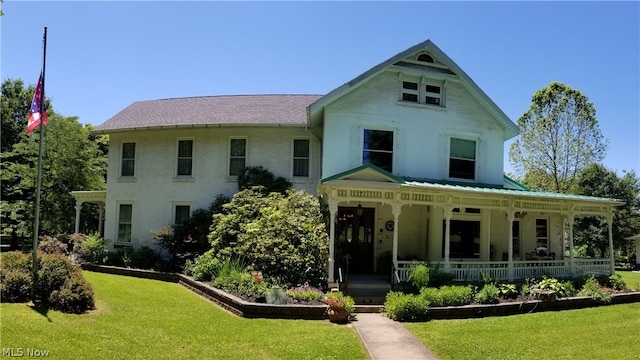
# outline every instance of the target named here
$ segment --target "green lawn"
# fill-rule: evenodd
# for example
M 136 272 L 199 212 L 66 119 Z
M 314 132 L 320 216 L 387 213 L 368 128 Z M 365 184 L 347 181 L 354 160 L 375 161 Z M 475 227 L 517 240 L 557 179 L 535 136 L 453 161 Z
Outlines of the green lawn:
M 640 303 L 634 303 L 576 310 L 537 313 L 511 316 L 461 320 L 441 320 L 422 323 L 406 323 L 407 328 L 417 336 L 441 359 L 552 359 L 556 360 L 561 359 L 615 359 L 619 360 L 640 359 Z
M 65 314 L 56 311 L 38 312 L 23 304 L 0 304 L 1 348 L 14 348 L 48 350 L 50 354 L 49 358 L 72 359 L 237 359 L 367 359 L 366 352 L 352 327 L 331 324 L 327 321 L 245 319 L 232 315 L 177 284 L 90 272 L 85 271 L 84 275 L 93 286 L 97 301 L 97 309 L 88 314 L 78 315 Z
M 616 271 L 617 274 L 621 275 L 626 284 L 627 288 L 634 290 L 640 291 L 640 272 L 624 271 Z

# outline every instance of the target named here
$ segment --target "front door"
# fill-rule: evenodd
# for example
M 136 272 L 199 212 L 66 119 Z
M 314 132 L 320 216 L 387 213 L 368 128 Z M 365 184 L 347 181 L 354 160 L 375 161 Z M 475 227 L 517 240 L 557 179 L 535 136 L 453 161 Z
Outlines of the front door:
M 374 233 L 374 223 L 375 217 L 373 208 L 366 208 L 360 207 L 340 207 L 338 211 L 338 223 L 336 227 L 336 258 L 338 265 L 347 273 L 373 273 Z

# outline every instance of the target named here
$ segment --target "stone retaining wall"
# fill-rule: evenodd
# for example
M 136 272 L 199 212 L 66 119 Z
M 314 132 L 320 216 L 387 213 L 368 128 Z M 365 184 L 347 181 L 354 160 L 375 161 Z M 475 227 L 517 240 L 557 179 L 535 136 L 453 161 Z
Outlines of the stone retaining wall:
M 181 274 L 156 272 L 155 271 L 86 264 L 81 264 L 84 270 L 178 283 L 187 288 L 205 297 L 238 316 L 249 318 L 274 318 L 320 320 L 326 318 L 326 305 L 276 305 L 247 302 L 237 297 Z M 503 303 L 492 305 L 473 305 L 442 307 L 433 307 L 429 310 L 431 319 L 455 319 L 474 318 L 494 316 L 503 316 L 536 312 L 576 309 L 606 305 L 587 297 L 575 297 L 548 301 L 536 300 L 524 302 Z M 613 294 L 611 304 L 618 304 L 640 302 L 640 292 Z M 369 306 L 368 310 L 380 311 L 381 307 Z M 356 312 L 363 312 L 358 306 L 356 306 Z

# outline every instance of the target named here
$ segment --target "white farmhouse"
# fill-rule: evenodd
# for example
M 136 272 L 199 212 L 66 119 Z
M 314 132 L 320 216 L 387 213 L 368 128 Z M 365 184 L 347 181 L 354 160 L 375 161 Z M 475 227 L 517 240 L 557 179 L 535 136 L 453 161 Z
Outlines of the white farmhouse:
M 580 259 L 574 256 L 571 227 L 566 225 L 579 216 L 605 216 L 611 230 L 612 208 L 622 203 L 609 199 L 532 191 L 503 175 L 503 143 L 519 134 L 517 127 L 479 87 L 445 54 L 428 40 L 394 56 L 325 95 L 255 95 L 182 98 L 135 102 L 95 129 L 96 133 L 110 135 L 107 192 L 75 192 L 78 203 L 93 202 L 105 205 L 104 237 L 117 246 L 154 246 L 151 230 L 178 223 L 196 209 L 207 207 L 218 194 L 232 195 L 237 189 L 237 174 L 246 166 L 261 166 L 292 181 L 295 187 L 319 195 L 329 206 L 331 219 L 328 276 L 332 282 L 339 270 L 355 273 L 378 273 L 386 257 L 392 265 L 392 281 L 403 280 L 410 260 L 428 260 L 453 273 L 458 280 L 477 279 L 482 272 L 501 279 L 523 278 L 546 273 L 557 277 L 583 272 L 613 273 L 613 259 Z M 609 231 L 610 249 L 614 245 Z

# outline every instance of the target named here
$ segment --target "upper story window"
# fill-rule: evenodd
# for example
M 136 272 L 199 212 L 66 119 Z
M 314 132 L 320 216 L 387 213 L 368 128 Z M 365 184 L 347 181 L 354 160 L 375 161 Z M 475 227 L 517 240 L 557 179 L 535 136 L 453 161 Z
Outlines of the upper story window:
M 391 173 L 393 172 L 393 150 L 394 146 L 393 141 L 393 132 L 389 131 L 365 129 L 364 132 L 363 151 L 362 164 L 370 163 L 379 167 Z
M 230 138 L 229 165 L 229 176 L 236 177 L 240 175 L 244 169 L 246 165 L 246 146 L 247 140 L 244 138 Z
M 310 143 L 308 139 L 293 139 L 293 177 L 309 177 L 310 152 Z
M 122 148 L 121 171 L 121 177 L 133 177 L 135 174 L 135 142 L 127 142 L 122 144 Z
M 177 176 L 192 176 L 193 148 L 193 140 L 179 140 L 178 143 L 177 169 Z
M 444 107 L 444 98 L 443 83 L 429 80 L 409 79 L 402 80 L 401 99 L 402 101 Z
M 460 179 L 475 180 L 476 174 L 476 141 L 464 139 L 450 138 L 450 145 L 449 170 L 449 177 Z

